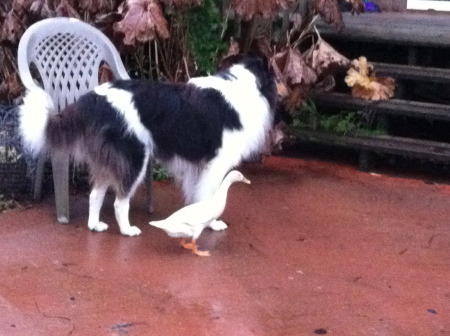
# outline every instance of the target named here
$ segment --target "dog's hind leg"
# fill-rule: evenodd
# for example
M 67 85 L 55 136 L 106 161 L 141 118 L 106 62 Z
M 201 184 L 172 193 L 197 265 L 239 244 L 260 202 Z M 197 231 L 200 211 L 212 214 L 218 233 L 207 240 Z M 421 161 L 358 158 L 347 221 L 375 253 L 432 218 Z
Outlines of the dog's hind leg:
M 116 219 L 119 225 L 120 231 L 123 235 L 131 236 L 135 236 L 141 234 L 141 230 L 138 227 L 130 225 L 129 218 L 130 199 L 131 195 L 124 197 L 116 197 L 114 204 L 115 213 Z
M 134 158 L 134 169 L 130 169 L 128 172 L 129 176 L 128 180 L 133 181 L 131 185 L 127 185 L 123 183 L 115 186 L 116 192 L 116 199 L 114 202 L 114 212 L 116 216 L 117 223 L 119 224 L 120 232 L 125 236 L 137 236 L 141 234 L 141 230 L 136 226 L 131 226 L 129 218 L 130 206 L 130 199 L 134 194 L 138 186 L 144 179 L 147 169 L 147 165 L 150 158 L 150 149 L 146 148 L 143 152 L 141 157 L 138 156 Z M 120 180 L 119 176 L 116 180 Z
M 90 194 L 89 199 L 89 213 L 88 226 L 90 230 L 101 232 L 99 231 L 105 231 L 108 227 L 107 223 L 100 222 L 100 212 L 101 208 L 108 186 L 106 185 L 95 184 Z

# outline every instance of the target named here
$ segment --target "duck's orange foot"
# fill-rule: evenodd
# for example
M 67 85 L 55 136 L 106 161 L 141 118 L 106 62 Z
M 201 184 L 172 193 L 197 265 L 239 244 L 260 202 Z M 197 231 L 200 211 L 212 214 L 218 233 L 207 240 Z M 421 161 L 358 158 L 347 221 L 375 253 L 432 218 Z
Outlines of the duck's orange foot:
M 180 242 L 180 245 L 184 248 L 192 250 L 194 249 L 194 247 L 193 243 L 187 243 L 186 244 L 185 239 L 182 238 Z
M 211 255 L 209 251 L 201 251 L 197 250 L 192 252 L 194 253 L 192 254 L 196 254 L 196 255 L 204 257 L 205 256 L 209 256 Z
M 199 256 L 210 256 L 210 252 L 208 251 L 202 251 L 198 250 L 197 245 L 195 240 L 192 240 L 191 243 L 186 243 L 184 239 L 181 239 L 180 245 L 184 248 L 192 250 L 192 253 Z

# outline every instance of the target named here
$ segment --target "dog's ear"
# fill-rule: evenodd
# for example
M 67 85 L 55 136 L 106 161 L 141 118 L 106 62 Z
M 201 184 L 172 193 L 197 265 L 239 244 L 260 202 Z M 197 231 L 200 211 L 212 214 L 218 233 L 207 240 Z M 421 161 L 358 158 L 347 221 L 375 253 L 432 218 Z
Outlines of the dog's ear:
M 244 55 L 242 54 L 235 54 L 237 55 L 232 55 L 224 57 L 223 59 L 219 61 L 217 68 L 217 71 L 223 71 L 228 69 L 232 66 L 236 64 L 238 64 L 242 62 L 244 58 Z

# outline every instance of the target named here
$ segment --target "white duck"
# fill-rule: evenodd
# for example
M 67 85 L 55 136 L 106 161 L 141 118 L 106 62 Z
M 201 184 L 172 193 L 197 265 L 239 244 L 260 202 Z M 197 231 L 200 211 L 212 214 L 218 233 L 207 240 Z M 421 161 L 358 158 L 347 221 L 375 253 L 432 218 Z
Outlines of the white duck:
M 225 209 L 228 189 L 235 182 L 242 182 L 250 184 L 250 181 L 243 176 L 244 175 L 235 169 L 227 174 L 216 193 L 211 199 L 188 205 L 174 213 L 166 219 L 157 221 L 151 221 L 149 224 L 162 229 L 171 237 L 181 238 L 181 244 L 184 248 L 191 249 L 194 254 L 201 256 L 208 256 L 211 254 L 207 251 L 198 251 L 196 241 L 205 227 L 209 226 L 212 221 L 218 219 L 222 214 Z M 191 243 L 186 243 L 184 238 L 191 238 Z

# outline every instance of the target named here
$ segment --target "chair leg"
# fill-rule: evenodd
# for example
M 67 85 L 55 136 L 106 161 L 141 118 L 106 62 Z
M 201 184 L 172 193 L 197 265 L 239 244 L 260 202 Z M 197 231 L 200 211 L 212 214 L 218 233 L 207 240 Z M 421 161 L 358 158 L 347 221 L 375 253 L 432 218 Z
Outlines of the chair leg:
M 34 184 L 34 200 L 38 201 L 39 200 L 41 199 L 42 195 L 42 188 L 43 182 L 44 168 L 46 160 L 46 155 L 44 154 L 40 154 L 42 155 L 39 155 L 36 167 L 35 179 Z
M 54 186 L 55 198 L 57 217 L 59 223 L 65 224 L 69 222 L 69 155 L 62 153 L 52 154 L 52 163 Z
M 153 200 L 153 160 L 150 159 L 148 163 L 147 170 L 147 175 L 145 179 L 147 198 L 148 212 L 151 213 L 155 212 L 154 211 Z

